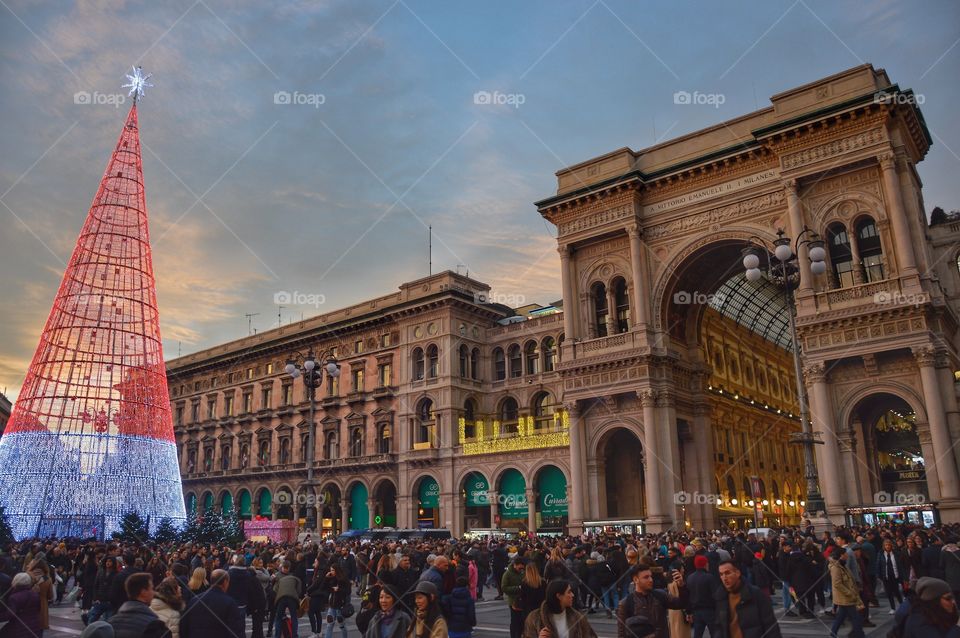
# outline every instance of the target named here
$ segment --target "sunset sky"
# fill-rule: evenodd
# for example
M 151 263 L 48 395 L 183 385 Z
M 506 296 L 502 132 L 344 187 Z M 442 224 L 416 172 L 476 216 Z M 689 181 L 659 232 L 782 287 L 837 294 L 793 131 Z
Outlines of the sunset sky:
M 203 0 L 46 2 L 3 0 L 0 5 L 0 316 L 0 391 L 15 399 L 87 210 L 130 105 L 120 87 L 132 64 L 142 64 L 154 82 L 140 108 L 140 132 L 165 354 L 168 359 L 248 334 L 246 312 L 259 331 L 277 326 L 276 293 L 296 291 L 318 302 L 283 309 L 283 323 L 391 292 L 402 282 L 427 275 L 427 225 L 433 225 L 433 271 L 461 269 L 505 295 L 545 304 L 561 296 L 555 229 L 539 217 L 532 202 L 556 192 L 555 170 L 626 145 L 636 150 L 767 106 L 771 95 L 866 62 L 887 70 L 893 81 L 918 93 L 934 144 L 920 168 L 927 208 L 960 209 L 960 4 L 954 0 L 913 2 L 629 2 L 616 0 L 451 2 L 389 1 L 259 2 Z M 707 104 L 676 105 L 677 90 L 723 97 Z

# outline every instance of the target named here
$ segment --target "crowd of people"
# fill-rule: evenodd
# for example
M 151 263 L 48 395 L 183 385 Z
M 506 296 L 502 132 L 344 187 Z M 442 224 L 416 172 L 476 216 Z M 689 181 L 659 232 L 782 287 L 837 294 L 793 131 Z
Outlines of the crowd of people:
M 945 526 L 929 529 L 894 524 L 864 528 L 843 528 L 817 536 L 810 530 L 786 529 L 761 537 L 723 530 L 708 533 L 676 532 L 654 535 L 612 534 L 576 537 L 410 541 L 319 540 L 285 544 L 247 542 L 238 547 L 177 543 L 159 544 L 46 539 L 11 544 L 0 556 L 0 638 L 40 637 L 49 626 L 49 605 L 74 604 L 81 608 L 85 637 L 246 638 L 249 617 L 251 638 L 298 636 L 301 622 L 309 623 L 311 638 L 358 635 L 368 638 L 470 638 L 477 627 L 477 601 L 502 600 L 510 613 L 510 638 L 589 638 L 597 635 L 590 616 L 615 618 L 617 638 L 778 638 L 781 634 L 778 616 L 816 618 L 833 637 L 849 622 L 851 638 L 860 638 L 885 599 L 895 620 L 890 634 L 896 638 L 960 638 L 956 598 L 960 593 L 960 527 Z M 775 615 L 771 596 L 782 596 L 783 608 Z

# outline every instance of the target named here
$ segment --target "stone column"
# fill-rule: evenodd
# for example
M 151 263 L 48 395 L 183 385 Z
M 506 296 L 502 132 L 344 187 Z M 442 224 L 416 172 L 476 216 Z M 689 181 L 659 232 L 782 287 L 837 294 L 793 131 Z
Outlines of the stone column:
M 661 472 L 661 498 L 666 512 L 675 525 L 677 525 L 679 509 L 674 497 L 681 489 L 680 472 L 681 468 L 680 457 L 680 449 L 673 396 L 667 391 L 660 391 L 657 398 L 657 405 L 659 413 L 660 432 L 658 436 L 658 442 L 660 446 L 660 457 L 664 463 Z
M 797 180 L 793 179 L 783 180 L 787 202 L 790 227 L 791 242 L 795 244 L 797 239 L 804 228 L 802 207 L 797 190 Z M 813 293 L 813 283 L 806 243 L 799 248 L 798 262 L 800 270 L 800 282 L 797 295 L 804 296 Z
M 646 292 L 646 265 L 640 229 L 637 224 L 631 224 L 627 229 L 630 243 L 631 263 L 631 268 L 633 283 L 632 300 L 636 325 L 641 329 L 645 329 L 649 319 L 648 296 Z
M 929 424 L 935 464 L 939 480 L 941 497 L 947 500 L 956 500 L 960 494 L 956 464 L 951 444 L 943 398 L 941 394 L 935 366 L 935 350 L 931 348 L 915 348 L 914 353 L 920 373 L 925 405 Z M 930 464 L 925 457 L 925 465 L 929 473 Z
M 711 417 L 711 408 L 709 402 L 699 402 L 694 404 L 693 421 L 693 432 L 696 454 L 696 462 L 700 469 L 700 476 L 699 489 L 702 495 L 710 495 L 715 494 L 716 488 L 712 470 L 715 466 L 715 455 L 713 442 Z M 718 522 L 716 503 L 704 503 L 701 509 L 701 529 L 712 529 L 716 527 Z
M 376 512 L 375 502 L 373 498 L 369 496 L 368 492 L 368 498 L 366 503 L 368 510 L 368 524 L 370 528 L 374 528 L 375 526 L 374 520 Z
M 499 504 L 499 498 L 498 493 L 492 490 L 488 490 L 488 501 L 490 513 L 489 512 L 490 522 L 490 527 L 494 528 L 497 527 L 496 518 L 499 513 L 498 502 Z
M 955 378 L 948 359 L 945 355 L 937 358 L 937 371 L 941 389 L 941 394 L 944 398 L 944 402 L 949 435 L 951 441 L 960 441 L 960 411 L 956 395 Z M 953 446 L 954 458 L 960 469 L 960 446 Z
M 601 476 L 601 470 L 599 461 L 595 458 L 588 458 L 586 466 L 587 482 L 585 492 L 588 492 L 587 501 L 584 508 L 584 517 L 591 519 L 597 519 L 601 517 L 599 505 L 604 501 L 600 492 Z
M 838 446 L 841 452 L 842 464 L 847 496 L 846 506 L 850 507 L 865 503 L 859 488 L 859 480 L 856 439 L 854 433 L 848 429 L 838 434 Z
M 608 310 L 606 322 L 608 335 L 613 335 L 617 333 L 616 318 L 615 314 L 616 310 L 615 296 L 614 291 L 612 286 L 608 286 L 606 290 L 607 308 Z
M 893 227 L 900 277 L 910 277 L 914 286 L 919 285 L 915 254 L 911 237 L 909 221 L 906 215 L 896 169 L 896 158 L 893 152 L 887 152 L 879 156 L 883 180 L 883 193 L 889 208 L 889 214 Z
M 402 495 L 397 497 L 397 528 L 411 528 L 416 527 L 415 523 L 416 517 L 413 517 L 414 505 L 414 498 L 410 495 Z
M 537 496 L 536 489 L 528 485 L 526 488 L 525 493 L 528 504 L 528 531 L 536 533 L 537 528 L 536 518 Z
M 582 416 L 577 402 L 573 401 L 564 405 L 569 418 L 570 455 L 571 481 L 570 486 L 571 488 L 568 525 L 570 534 L 582 534 L 582 523 L 584 519 L 584 511 L 586 476 L 585 469 L 585 440 Z
M 350 514 L 350 501 L 345 498 L 341 498 L 341 531 L 344 532 L 350 529 L 349 512 Z
M 644 431 L 643 452 L 644 482 L 646 506 L 646 517 L 652 531 L 658 531 L 666 522 L 666 517 L 661 498 L 661 480 L 660 476 L 663 469 L 659 454 L 657 412 L 656 407 L 657 391 L 648 389 L 637 392 L 642 407 Z
M 563 323 L 566 340 L 572 344 L 575 333 L 574 323 L 577 304 L 575 294 L 573 290 L 572 274 L 570 270 L 571 258 L 571 249 L 569 245 L 561 245 L 559 248 L 561 263 L 561 270 L 563 305 Z
M 862 265 L 862 259 L 859 250 L 859 243 L 856 237 L 855 228 L 848 228 L 846 229 L 850 243 L 853 272 L 854 283 L 858 285 L 865 282 L 865 274 Z
M 805 372 L 807 382 L 812 384 L 810 407 L 812 431 L 820 434 L 823 445 L 815 448 L 822 448 L 816 459 L 819 478 L 819 486 L 827 508 L 827 516 L 842 517 L 847 499 L 843 485 L 838 474 L 841 462 L 838 442 L 834 408 L 831 401 L 825 365 L 821 361 L 806 367 Z M 798 500 L 805 499 L 806 494 L 798 495 Z
M 929 496 L 931 501 L 936 502 L 940 501 L 942 497 L 940 487 L 940 482 L 938 470 L 938 466 L 936 462 L 936 455 L 932 441 L 931 431 L 928 423 L 916 422 L 916 428 L 919 442 L 921 446 L 921 454 L 923 458 Z

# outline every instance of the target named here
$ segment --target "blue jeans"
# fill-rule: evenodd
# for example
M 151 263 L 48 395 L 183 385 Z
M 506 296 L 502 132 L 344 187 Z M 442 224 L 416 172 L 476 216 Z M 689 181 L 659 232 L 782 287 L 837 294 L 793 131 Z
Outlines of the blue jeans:
M 88 625 L 101 619 L 105 621 L 109 620 L 113 614 L 112 608 L 109 602 L 96 601 L 98 602 L 94 602 L 88 614 Z
M 620 595 L 617 583 L 610 586 L 604 589 L 603 594 L 603 603 L 609 610 L 616 611 L 619 605 Z
M 698 609 L 693 611 L 693 632 L 692 634 L 693 638 L 702 638 L 705 629 L 709 628 L 711 638 L 715 637 L 715 611 L 711 609 Z
M 848 635 L 849 638 L 864 638 L 864 634 L 862 626 L 862 618 L 855 605 L 848 606 L 837 606 L 837 612 L 835 620 L 831 628 L 831 637 L 837 638 L 839 630 L 844 623 L 845 619 L 849 618 L 853 626 L 852 630 Z
M 292 619 L 292 630 L 293 636 L 298 636 L 298 617 L 299 601 L 289 596 L 284 596 L 277 601 L 276 606 L 276 619 L 274 628 L 277 638 L 282 636 L 282 628 L 284 621 L 284 611 L 288 610 Z
M 334 626 L 333 617 L 335 614 L 335 621 L 339 626 L 341 630 L 342 638 L 348 638 L 348 632 L 345 624 L 345 620 L 341 614 L 340 610 L 328 609 L 325 623 L 324 634 L 324 638 L 333 638 Z
M 789 583 L 785 579 L 782 583 L 782 598 L 784 609 L 784 613 L 790 609 L 792 602 L 792 598 L 789 591 L 790 587 Z

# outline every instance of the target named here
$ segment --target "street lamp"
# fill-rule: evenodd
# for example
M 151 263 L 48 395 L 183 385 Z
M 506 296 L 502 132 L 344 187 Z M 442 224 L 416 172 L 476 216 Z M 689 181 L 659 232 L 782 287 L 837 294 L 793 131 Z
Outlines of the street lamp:
M 310 487 L 314 486 L 313 472 L 314 468 L 315 432 L 315 403 L 316 389 L 322 385 L 325 374 L 333 378 L 340 377 L 340 369 L 332 350 L 324 352 L 319 356 L 315 356 L 311 348 L 305 357 L 297 352 L 286 361 L 285 372 L 294 379 L 302 376 L 310 404 L 309 413 L 307 468 L 307 478 L 306 485 Z M 318 360 L 325 360 L 325 365 L 318 367 Z
M 801 432 L 790 435 L 790 442 L 803 445 L 807 492 L 806 497 L 807 513 L 825 512 L 826 508 L 818 484 L 818 474 L 814 454 L 814 445 L 824 443 L 813 436 L 806 391 L 802 378 L 801 355 L 796 327 L 793 291 L 800 283 L 800 271 L 798 257 L 800 246 L 806 245 L 810 266 L 810 272 L 814 275 L 823 274 L 826 270 L 824 242 L 816 232 L 804 226 L 795 242 L 786 236 L 783 229 L 779 229 L 771 251 L 762 238 L 753 235 L 751 244 L 742 251 L 746 280 L 756 282 L 764 277 L 780 288 L 784 296 L 790 321 L 790 330 L 796 381 L 796 389 L 800 410 Z M 761 268 L 761 254 L 766 260 L 766 273 Z

